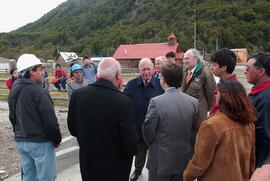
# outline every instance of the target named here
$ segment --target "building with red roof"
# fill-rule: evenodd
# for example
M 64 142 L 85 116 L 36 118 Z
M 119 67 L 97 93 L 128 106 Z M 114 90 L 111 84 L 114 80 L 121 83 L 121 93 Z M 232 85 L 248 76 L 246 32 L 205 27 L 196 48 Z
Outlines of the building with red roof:
M 115 52 L 113 56 L 116 59 L 120 62 L 123 68 L 129 68 L 138 67 L 138 63 L 141 58 L 147 57 L 153 60 L 157 57 L 160 56 L 165 56 L 168 52 L 173 51 L 176 55 L 176 60 L 180 60 L 181 61 L 183 57 L 183 52 L 181 52 L 176 36 L 172 33 L 168 38 L 168 42 L 166 43 L 154 43 L 136 44 L 132 44 L 120 45 L 116 51 Z

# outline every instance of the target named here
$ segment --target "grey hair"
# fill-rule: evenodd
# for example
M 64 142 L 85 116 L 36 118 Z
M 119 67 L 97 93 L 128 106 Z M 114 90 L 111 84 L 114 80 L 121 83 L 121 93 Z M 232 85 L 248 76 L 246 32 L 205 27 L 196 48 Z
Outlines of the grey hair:
M 163 63 L 166 62 L 167 58 L 164 56 L 159 56 L 155 58 L 155 60 L 159 60 Z
M 108 57 L 108 58 L 103 59 L 99 64 L 97 71 L 97 75 L 99 78 L 103 78 L 112 79 L 117 73 L 121 73 L 121 67 L 119 62 L 113 58 L 112 57 Z
M 146 62 L 150 64 L 152 67 L 153 68 L 154 68 L 154 64 L 150 58 L 146 57 L 144 58 L 142 58 L 139 62 L 138 68 L 140 69 L 140 68 L 142 64 L 142 63 Z
M 200 52 L 200 51 L 194 48 L 190 48 L 192 49 L 189 49 L 185 52 L 191 52 L 194 57 L 194 59 L 195 57 L 198 62 L 199 63 L 204 63 L 203 57 Z

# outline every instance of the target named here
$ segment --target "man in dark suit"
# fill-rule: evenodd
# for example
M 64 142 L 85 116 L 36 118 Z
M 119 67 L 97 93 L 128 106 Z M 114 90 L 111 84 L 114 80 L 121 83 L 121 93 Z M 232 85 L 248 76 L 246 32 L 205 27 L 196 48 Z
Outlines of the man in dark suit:
M 69 107 L 68 118 L 68 127 L 71 134 L 77 138 L 80 148 L 80 167 L 82 179 L 84 181 L 106 181 L 110 180 L 121 181 L 128 181 L 133 157 L 137 152 L 138 146 L 138 136 L 137 136 L 133 110 L 132 107 L 132 101 L 118 90 L 120 88 L 123 81 L 119 62 L 112 58 L 107 58 L 100 62 L 97 75 L 98 79 L 95 83 L 83 88 L 75 90 L 72 95 Z
M 142 131 L 142 124 L 144 121 L 150 99 L 163 93 L 162 89 L 159 82 L 159 79 L 153 76 L 154 70 L 154 65 L 152 61 L 148 58 L 143 58 L 139 63 L 140 76 L 133 79 L 128 82 L 124 90 L 124 94 L 132 99 L 135 112 L 136 120 L 137 131 L 139 135 L 139 147 L 138 152 L 135 157 L 135 172 L 131 175 L 130 180 L 133 181 L 137 180 L 141 173 L 145 163 L 146 158 L 147 146 L 143 140 Z

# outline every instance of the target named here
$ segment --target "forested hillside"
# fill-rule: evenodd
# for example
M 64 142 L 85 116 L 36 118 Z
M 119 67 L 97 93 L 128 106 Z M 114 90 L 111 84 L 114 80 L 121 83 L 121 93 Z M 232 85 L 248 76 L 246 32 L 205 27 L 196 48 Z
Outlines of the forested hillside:
M 75 51 L 81 56 L 85 55 L 98 56 L 110 56 L 120 44 L 150 42 L 165 42 L 167 37 L 172 31 L 177 37 L 181 49 L 185 50 L 193 46 L 194 21 L 196 21 L 197 37 L 197 48 L 210 53 L 214 51 L 216 47 L 241 48 L 247 47 L 250 52 L 263 51 L 270 51 L 270 5 L 269 1 L 257 0 L 160 0 L 68 0 L 35 22 L 27 25 L 12 32 L 0 34 L 0 56 L 11 58 L 15 58 L 23 52 L 35 53 L 40 57 L 47 59 L 53 59 L 57 51 Z

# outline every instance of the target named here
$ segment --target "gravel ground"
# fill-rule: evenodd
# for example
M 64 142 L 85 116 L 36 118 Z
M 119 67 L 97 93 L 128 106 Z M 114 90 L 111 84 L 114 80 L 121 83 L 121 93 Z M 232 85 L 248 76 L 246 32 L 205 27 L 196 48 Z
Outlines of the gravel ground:
M 8 176 L 8 177 L 20 172 L 20 163 L 19 156 L 16 151 L 12 128 L 10 121 L 9 123 L 8 115 L 9 113 L 8 106 L 7 102 L 0 102 L 0 113 L 1 117 L 0 122 L 0 144 L 1 142 L 0 150 L 0 173 L 2 172 L 1 171 L 5 171 Z M 57 107 L 55 109 L 58 120 L 60 127 L 61 132 L 63 137 L 70 135 L 67 126 L 66 122 L 67 114 L 67 108 Z M 1 177 L 0 175 L 0 179 L 1 181 Z

